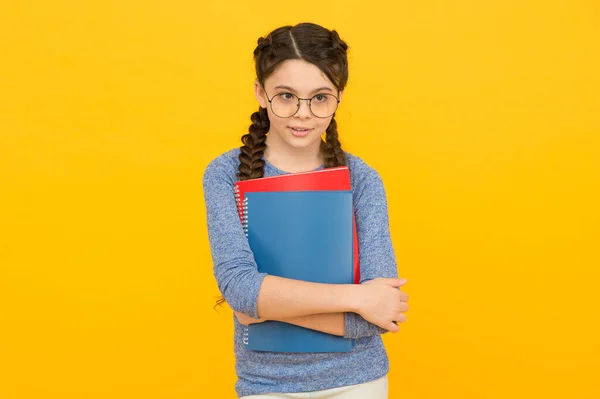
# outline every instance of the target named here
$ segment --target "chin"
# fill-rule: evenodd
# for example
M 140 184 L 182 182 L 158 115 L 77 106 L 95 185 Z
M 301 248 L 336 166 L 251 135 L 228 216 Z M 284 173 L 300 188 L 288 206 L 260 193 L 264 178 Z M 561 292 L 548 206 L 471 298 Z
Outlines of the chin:
M 303 138 L 297 138 L 293 137 L 289 140 L 285 140 L 286 144 L 293 148 L 302 149 L 313 147 L 315 147 L 319 148 L 320 144 L 320 135 L 319 137 L 311 139 Z

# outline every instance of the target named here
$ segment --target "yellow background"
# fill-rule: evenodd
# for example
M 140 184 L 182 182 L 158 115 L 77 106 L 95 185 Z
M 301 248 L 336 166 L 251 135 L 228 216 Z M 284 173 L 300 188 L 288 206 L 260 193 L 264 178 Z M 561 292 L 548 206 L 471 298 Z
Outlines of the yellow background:
M 401 276 L 407 277 L 411 308 L 400 333 L 383 336 L 391 359 L 390 398 L 600 398 L 600 304 L 597 288 L 600 277 L 600 76 L 600 7 L 596 1 L 298 1 L 294 2 L 116 1 L 2 1 L 0 19 L 0 398 L 235 398 L 231 310 L 211 308 L 217 293 L 207 240 L 201 178 L 207 162 L 238 144 L 254 110 L 252 53 L 257 38 L 280 25 L 311 21 L 337 29 L 350 46 L 350 81 L 338 115 L 343 146 L 379 170 L 387 189 L 393 238 Z

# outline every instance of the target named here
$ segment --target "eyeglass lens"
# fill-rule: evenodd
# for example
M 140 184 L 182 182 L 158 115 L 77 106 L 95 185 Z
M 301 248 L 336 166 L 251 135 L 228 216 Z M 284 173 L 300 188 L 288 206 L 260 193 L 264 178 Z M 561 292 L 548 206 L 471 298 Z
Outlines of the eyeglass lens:
M 271 108 L 274 114 L 280 117 L 289 117 L 294 115 L 299 110 L 300 102 L 299 97 L 291 93 L 282 93 L 274 96 L 271 101 Z M 330 94 L 322 93 L 324 94 L 317 94 L 309 100 L 310 108 L 311 112 L 316 116 L 321 118 L 328 117 L 334 114 L 338 105 L 338 101 L 336 97 Z

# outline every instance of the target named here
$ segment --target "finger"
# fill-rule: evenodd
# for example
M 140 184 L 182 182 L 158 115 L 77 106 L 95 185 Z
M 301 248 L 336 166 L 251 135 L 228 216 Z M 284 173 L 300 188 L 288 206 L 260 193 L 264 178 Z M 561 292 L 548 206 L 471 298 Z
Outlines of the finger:
M 385 282 L 391 286 L 394 287 L 400 287 L 406 284 L 407 280 L 404 278 L 398 279 L 400 278 L 387 278 Z
M 399 313 L 396 319 L 396 321 L 402 323 L 406 322 L 406 315 L 402 313 Z
M 400 305 L 400 311 L 402 312 L 406 312 L 409 308 L 408 304 L 405 302 L 401 302 Z
M 398 325 L 393 322 L 392 322 L 385 328 L 389 331 L 393 333 L 397 333 L 399 330 L 400 329 Z

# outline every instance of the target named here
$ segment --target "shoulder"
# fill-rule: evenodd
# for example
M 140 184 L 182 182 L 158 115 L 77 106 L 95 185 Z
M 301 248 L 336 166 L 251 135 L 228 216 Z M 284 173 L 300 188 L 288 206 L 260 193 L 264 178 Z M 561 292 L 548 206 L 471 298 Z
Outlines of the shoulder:
M 237 174 L 239 163 L 239 158 L 240 148 L 234 148 L 218 156 L 210 161 L 204 170 L 203 179 L 205 184 L 215 180 L 225 180 L 233 184 L 237 178 Z
M 350 171 L 353 189 L 359 191 L 367 185 L 372 184 L 382 184 L 381 178 L 376 169 L 359 157 L 350 153 L 346 152 L 347 164 Z
M 382 179 L 376 169 L 359 157 L 346 152 L 348 167 L 350 171 L 352 191 L 353 191 L 354 203 L 357 210 L 365 208 L 376 208 L 387 204 L 386 193 Z

